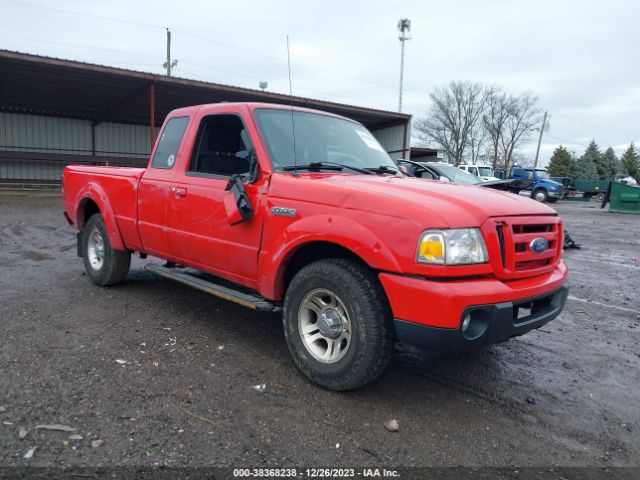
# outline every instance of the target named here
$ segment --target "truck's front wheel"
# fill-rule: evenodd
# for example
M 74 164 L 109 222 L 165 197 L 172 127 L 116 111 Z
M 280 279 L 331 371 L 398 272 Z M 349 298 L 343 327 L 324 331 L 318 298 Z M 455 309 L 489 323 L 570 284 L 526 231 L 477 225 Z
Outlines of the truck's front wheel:
M 98 214 L 94 214 L 87 222 L 82 234 L 82 247 L 85 269 L 88 275 L 95 284 L 102 286 L 107 286 L 119 283 L 126 278 L 130 267 L 131 253 L 126 251 L 121 251 L 113 249 L 110 244 L 102 215 Z
M 304 267 L 294 277 L 287 290 L 284 305 L 284 329 L 287 342 L 295 363 L 308 378 L 322 386 L 334 390 L 347 390 L 357 388 L 370 382 L 380 375 L 390 359 L 393 346 L 393 332 L 390 309 L 384 292 L 375 275 L 364 266 L 353 261 L 342 259 L 328 259 L 315 262 Z
M 544 202 L 548 200 L 548 196 L 547 192 L 543 189 L 538 189 L 533 192 L 532 198 L 537 201 L 542 202 Z

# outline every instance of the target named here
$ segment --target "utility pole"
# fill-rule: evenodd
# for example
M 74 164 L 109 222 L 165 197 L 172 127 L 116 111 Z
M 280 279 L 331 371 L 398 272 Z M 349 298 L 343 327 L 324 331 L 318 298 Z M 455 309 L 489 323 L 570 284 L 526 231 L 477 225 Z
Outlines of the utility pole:
M 546 125 L 547 115 L 548 111 L 545 111 L 543 118 L 542 124 L 540 130 L 535 159 L 534 164 L 534 168 L 537 168 L 539 155 L 543 133 L 545 129 Z
M 399 97 L 399 104 L 398 111 L 402 112 L 403 81 L 404 64 L 405 48 L 405 42 L 411 39 L 409 34 L 411 27 L 411 23 L 410 19 L 399 19 L 397 27 L 400 33 L 399 39 L 401 43 L 401 55 L 400 74 Z
M 172 69 L 177 66 L 178 61 L 176 60 L 171 61 L 171 33 L 168 28 L 166 29 L 167 33 L 166 54 L 167 61 L 163 65 L 164 68 L 166 68 L 166 75 L 170 78 Z

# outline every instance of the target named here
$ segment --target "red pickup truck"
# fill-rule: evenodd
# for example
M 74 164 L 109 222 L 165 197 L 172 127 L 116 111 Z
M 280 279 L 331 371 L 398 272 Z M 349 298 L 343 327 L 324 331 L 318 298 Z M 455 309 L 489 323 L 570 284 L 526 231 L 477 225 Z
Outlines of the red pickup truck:
M 268 104 L 226 103 L 177 109 L 167 116 L 147 168 L 68 166 L 63 173 L 65 217 L 78 228 L 78 250 L 90 278 L 101 287 L 119 283 L 127 276 L 132 252 L 166 259 L 166 265 L 150 262 L 145 268 L 168 278 L 257 310 L 282 311 L 285 337 L 295 363 L 307 377 L 328 389 L 345 390 L 362 386 L 379 376 L 388 362 L 395 341 L 423 349 L 462 349 L 496 343 L 539 327 L 559 315 L 567 298 L 567 268 L 562 260 L 563 230 L 560 218 L 552 208 L 520 196 L 478 187 L 411 178 L 402 173 L 369 131 L 356 121 L 323 112 Z

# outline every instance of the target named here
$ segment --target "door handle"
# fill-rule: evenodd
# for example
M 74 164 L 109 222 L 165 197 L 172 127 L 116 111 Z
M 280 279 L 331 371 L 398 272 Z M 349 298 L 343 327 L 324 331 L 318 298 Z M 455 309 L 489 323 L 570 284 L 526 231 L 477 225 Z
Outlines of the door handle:
M 174 193 L 176 198 L 179 198 L 186 197 L 187 193 L 187 189 L 182 187 L 174 187 L 171 189 Z

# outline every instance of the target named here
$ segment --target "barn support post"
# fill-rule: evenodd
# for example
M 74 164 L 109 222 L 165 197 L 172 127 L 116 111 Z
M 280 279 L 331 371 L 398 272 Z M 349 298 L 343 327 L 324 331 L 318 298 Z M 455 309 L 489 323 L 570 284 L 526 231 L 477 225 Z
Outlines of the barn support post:
M 152 81 L 149 86 L 150 102 L 150 152 L 152 151 L 156 141 L 155 113 L 155 83 Z
M 96 157 L 96 145 L 95 128 L 96 126 L 95 121 L 92 121 L 91 126 L 91 146 L 92 156 Z
M 409 121 L 408 121 L 404 123 L 403 135 L 402 159 L 408 160 L 409 154 L 408 156 L 407 147 L 407 143 L 408 129 Z

